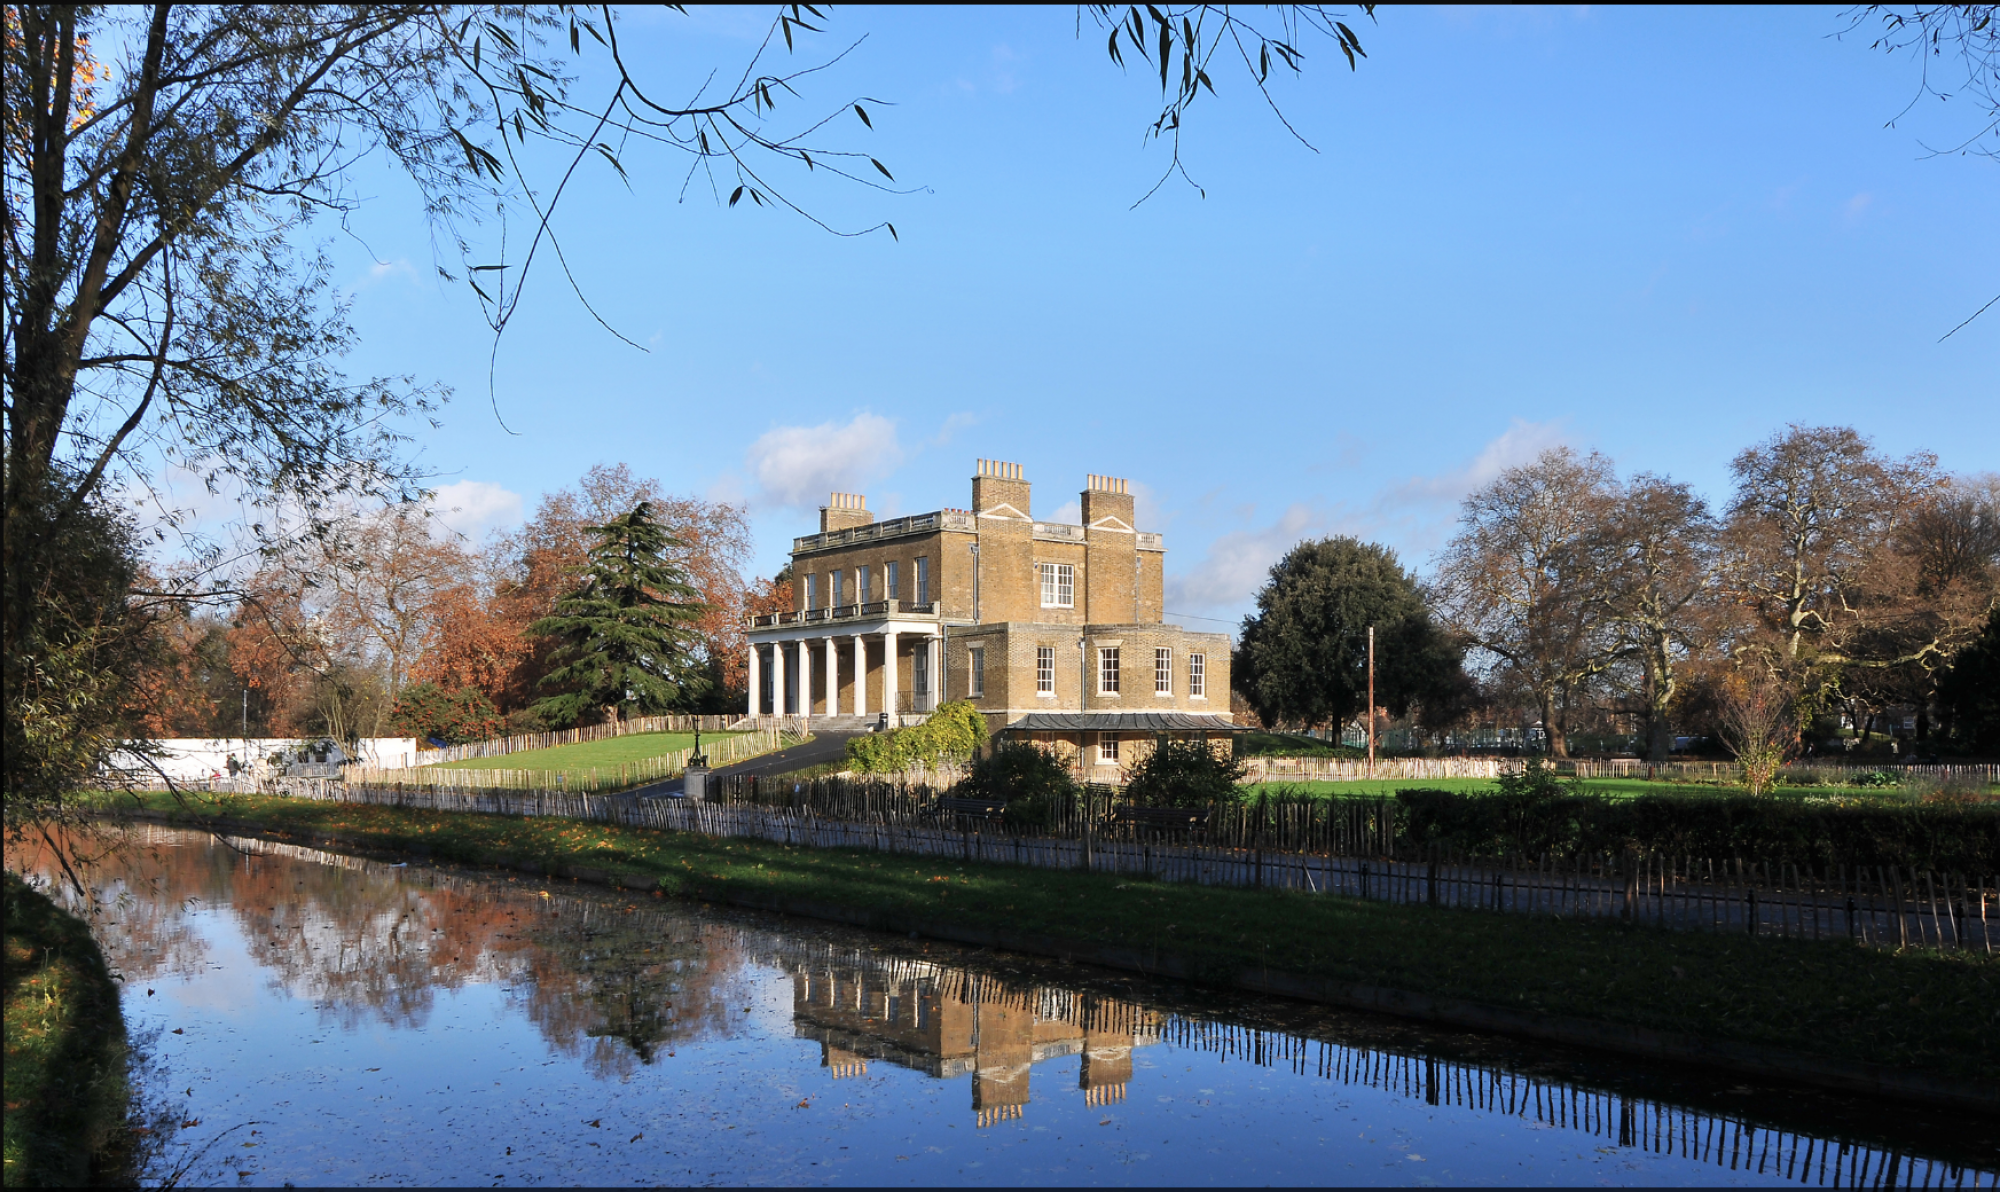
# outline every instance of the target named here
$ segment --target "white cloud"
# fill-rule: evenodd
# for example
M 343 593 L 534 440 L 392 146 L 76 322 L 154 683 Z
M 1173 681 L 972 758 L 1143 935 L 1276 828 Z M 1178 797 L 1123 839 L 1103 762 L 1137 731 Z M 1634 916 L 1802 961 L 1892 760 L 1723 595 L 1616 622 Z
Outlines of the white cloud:
M 1566 442 L 1566 437 L 1559 422 L 1536 423 L 1514 418 L 1508 430 L 1488 442 L 1474 458 L 1462 467 L 1432 476 L 1413 478 L 1386 491 L 1374 504 L 1388 511 L 1414 505 L 1457 505 L 1469 493 L 1491 482 L 1507 469 L 1528 463 L 1545 450 Z
M 1170 611 L 1186 615 L 1222 610 L 1246 609 L 1267 576 L 1271 566 L 1302 539 L 1331 532 L 1337 524 L 1334 513 L 1302 503 L 1293 503 L 1270 525 L 1225 533 L 1211 541 L 1204 556 L 1191 572 L 1167 578 L 1165 596 Z
M 1268 525 L 1255 525 L 1255 510 L 1246 506 L 1235 514 L 1244 527 L 1215 537 L 1190 571 L 1167 577 L 1167 610 L 1184 615 L 1247 613 L 1271 566 L 1302 539 L 1343 533 L 1384 543 L 1396 549 L 1405 567 L 1421 569 L 1425 556 L 1443 541 L 1465 496 L 1497 478 L 1504 470 L 1529 462 L 1546 449 L 1566 441 L 1559 424 L 1517 420 L 1464 464 L 1434 475 L 1416 477 L 1388 486 L 1362 507 L 1293 503 Z
M 746 452 L 746 466 L 757 487 L 757 504 L 791 507 L 818 507 L 832 491 L 862 492 L 867 482 L 893 472 L 905 458 L 894 421 L 863 411 L 844 424 L 826 423 L 813 427 L 779 426 L 759 437 Z
M 523 499 L 521 495 L 495 483 L 475 480 L 463 480 L 436 488 L 432 500 L 436 524 L 444 530 L 459 535 L 472 544 L 478 544 L 493 530 L 517 526 L 523 519 Z

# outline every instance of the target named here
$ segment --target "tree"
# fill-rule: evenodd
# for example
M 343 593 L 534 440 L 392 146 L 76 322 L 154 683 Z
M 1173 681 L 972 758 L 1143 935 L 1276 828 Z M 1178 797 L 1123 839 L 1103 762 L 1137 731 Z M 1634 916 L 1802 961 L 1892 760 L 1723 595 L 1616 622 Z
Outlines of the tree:
M 1444 617 L 1474 646 L 1510 672 L 1538 707 L 1551 755 L 1566 758 L 1565 716 L 1575 694 L 1615 665 L 1625 648 L 1606 613 L 1602 573 L 1591 556 L 1614 485 L 1610 462 L 1596 452 L 1582 457 L 1566 446 L 1548 449 L 1530 464 L 1511 468 L 1463 501 L 1458 532 L 1440 554 L 1438 589 Z
M 1266 724 L 1339 725 L 1361 713 L 1367 707 L 1367 631 L 1374 626 L 1377 640 L 1376 699 L 1396 716 L 1406 715 L 1411 705 L 1446 698 L 1452 690 L 1463 652 L 1432 623 L 1421 589 L 1388 548 L 1345 536 L 1300 543 L 1273 567 L 1257 598 L 1257 612 L 1245 619 L 1232 667 L 1234 683 Z
M 1590 565 L 1598 574 L 1586 582 L 1596 588 L 1603 613 L 1640 671 L 1647 718 L 1647 756 L 1663 762 L 1671 751 L 1673 732 L 1668 713 L 1678 691 L 1677 664 L 1705 638 L 1705 607 L 1715 573 L 1717 526 L 1704 500 L 1687 485 L 1643 473 L 1616 489 L 1586 543 Z
M 698 593 L 666 555 L 678 545 L 656 521 L 650 502 L 642 502 L 631 511 L 591 530 L 595 539 L 580 589 L 558 601 L 555 614 L 531 625 L 531 634 L 556 640 L 555 667 L 541 682 L 556 691 L 536 706 L 552 723 L 569 724 L 600 711 L 608 718 L 622 719 L 629 713 L 658 714 L 687 703 L 700 693 L 703 680 L 694 650 L 699 641 L 692 626 L 704 612 Z
M 405 457 L 398 425 L 428 418 L 444 393 L 403 378 L 349 379 L 338 362 L 355 337 L 312 232 L 315 217 L 343 218 L 360 203 L 359 165 L 384 157 L 417 184 L 421 209 L 458 262 L 438 272 L 470 287 L 497 337 L 514 315 L 536 262 L 560 261 L 554 215 L 577 167 L 592 158 L 624 177 L 621 144 L 684 155 L 734 207 L 776 206 L 820 223 L 773 179 L 776 166 L 889 190 L 891 171 L 864 151 L 819 141 L 838 115 L 856 135 L 873 125 L 860 95 L 780 125 L 774 110 L 828 61 L 775 73 L 766 60 L 823 19 L 814 9 L 782 8 L 732 88 L 647 80 L 629 70 L 613 11 L 550 6 L 142 5 L 7 5 L 0 60 L 0 104 L 4 104 L 6 443 L 0 491 L 0 650 L 7 704 L 6 798 L 40 784 L 39 761 L 15 747 L 56 741 L 21 728 L 47 709 L 45 684 L 67 631 L 42 624 L 89 595 L 47 600 L 42 577 L 69 573 L 55 556 L 88 527 L 90 502 L 120 480 L 144 487 L 165 464 L 248 501 L 254 545 L 324 537 L 355 497 L 414 497 L 421 478 Z M 1351 29 L 1318 5 L 1280 9 L 1281 32 L 1268 37 L 1225 8 L 1093 9 L 1113 60 L 1130 51 L 1159 68 L 1164 107 L 1153 131 L 1177 145 L 1186 112 L 1203 91 L 1214 92 L 1213 55 L 1233 52 L 1261 92 L 1275 63 L 1299 72 L 1302 35 L 1331 37 L 1353 67 L 1361 48 Z M 577 96 L 570 64 L 591 53 L 608 58 L 607 95 Z M 530 144 L 568 156 L 558 179 L 537 186 L 518 165 Z M 529 227 L 490 250 L 472 234 L 475 223 L 514 215 Z M 130 676 L 70 674 L 82 693 L 128 682 Z M 656 93 L 699 93 L 686 108 L 657 102 Z M 167 525 L 186 527 L 189 511 L 162 508 Z M 201 539 L 195 549 L 216 566 L 228 560 Z M 118 46 L 117 62 L 97 61 L 92 46 Z M 207 595 L 233 602 L 227 581 Z
M 482 692 L 469 686 L 450 691 L 428 682 L 410 685 L 398 698 L 388 719 L 388 726 L 394 733 L 455 744 L 499 736 L 504 726 L 498 711 Z
M 2000 608 L 1996 608 L 1989 616 L 1982 635 L 1959 653 L 1941 677 L 1938 694 L 1952 740 L 1962 749 L 1979 756 L 2000 756 Z
M 1940 485 L 1933 458 L 1924 452 L 1894 461 L 1873 450 L 1866 439 L 1851 429 L 1793 426 L 1737 456 L 1731 465 L 1736 484 L 1722 538 L 1724 584 L 1746 618 L 1726 644 L 1739 662 L 1760 667 L 1788 688 L 1801 722 L 1842 695 L 1854 675 L 1909 667 L 1936 668 L 1979 623 L 1939 623 L 1919 595 L 1919 569 L 1908 566 L 1911 555 L 1896 550 L 1908 523 Z

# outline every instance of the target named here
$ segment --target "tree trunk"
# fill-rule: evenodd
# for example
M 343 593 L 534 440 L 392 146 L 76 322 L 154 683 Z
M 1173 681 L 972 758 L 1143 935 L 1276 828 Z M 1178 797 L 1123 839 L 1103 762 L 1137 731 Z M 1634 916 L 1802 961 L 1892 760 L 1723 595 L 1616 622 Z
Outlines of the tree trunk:
M 1538 693 L 1537 700 L 1545 735 L 1545 750 L 1551 758 L 1568 758 L 1568 753 L 1564 730 L 1557 718 L 1557 701 L 1554 688 L 1550 687 Z

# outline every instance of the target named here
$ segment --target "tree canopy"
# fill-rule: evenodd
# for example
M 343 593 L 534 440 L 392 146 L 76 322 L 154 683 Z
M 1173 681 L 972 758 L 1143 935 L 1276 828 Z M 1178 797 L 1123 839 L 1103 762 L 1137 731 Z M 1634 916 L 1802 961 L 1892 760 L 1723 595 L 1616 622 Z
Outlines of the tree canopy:
M 1367 709 L 1367 630 L 1376 628 L 1376 691 L 1377 703 L 1401 717 L 1415 704 L 1452 697 L 1464 651 L 1432 622 L 1423 590 L 1387 548 L 1346 536 L 1301 542 L 1273 567 L 1257 598 L 1257 612 L 1245 620 L 1232 667 L 1235 685 L 1265 723 L 1314 726 L 1344 723 Z
M 549 723 L 570 724 L 600 712 L 610 718 L 663 713 L 685 707 L 705 689 L 696 624 L 707 611 L 699 593 L 667 552 L 679 545 L 656 520 L 651 502 L 642 502 L 627 513 L 588 530 L 595 539 L 577 590 L 559 600 L 553 614 L 532 624 L 529 632 L 558 642 L 542 686 L 553 691 L 536 705 Z

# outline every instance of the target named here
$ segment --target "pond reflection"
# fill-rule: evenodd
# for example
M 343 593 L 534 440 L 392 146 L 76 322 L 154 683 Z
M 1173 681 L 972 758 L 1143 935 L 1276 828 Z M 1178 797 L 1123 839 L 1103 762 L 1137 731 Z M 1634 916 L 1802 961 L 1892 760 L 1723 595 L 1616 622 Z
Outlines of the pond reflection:
M 1082 968 L 494 873 L 395 865 L 280 844 L 136 826 L 88 869 L 100 938 L 124 980 L 128 1020 L 159 1033 L 160 1087 L 186 1125 L 160 1161 L 207 1183 L 733 1182 L 994 1183 L 1748 1183 L 1994 1187 L 2000 1166 L 1990 1122 L 1264 999 L 1231 998 Z M 23 846 L 7 860 L 76 905 L 41 852 Z

